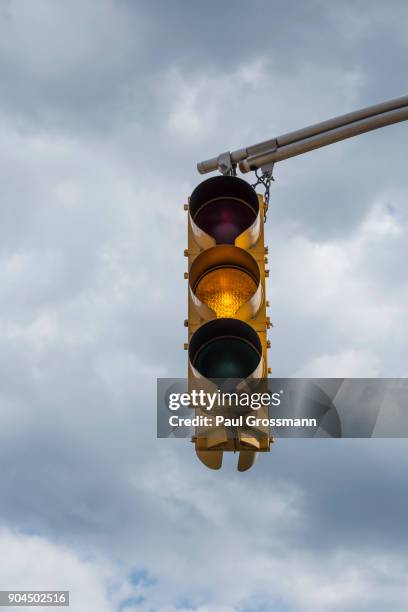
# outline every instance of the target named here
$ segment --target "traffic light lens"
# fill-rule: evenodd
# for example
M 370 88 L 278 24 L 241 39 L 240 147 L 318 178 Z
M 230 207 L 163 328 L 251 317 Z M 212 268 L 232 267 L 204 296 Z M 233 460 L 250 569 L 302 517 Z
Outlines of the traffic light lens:
M 239 319 L 227 318 L 218 318 L 207 322 L 197 329 L 190 339 L 189 348 L 189 355 L 190 363 L 201 376 L 212 379 L 221 378 L 246 378 L 254 373 L 262 363 L 262 346 L 259 336 L 251 326 Z
M 211 202 L 201 208 L 195 217 L 196 224 L 203 230 L 214 238 L 217 244 L 234 244 L 236 238 L 247 228 L 251 226 L 256 217 L 253 209 L 245 203 L 231 198 Z
M 199 184 L 190 196 L 189 209 L 192 220 L 198 228 L 215 239 L 216 244 L 234 244 L 236 239 L 253 225 L 259 215 L 259 200 L 254 188 L 245 181 L 235 176 L 215 176 Z
M 227 317 L 233 317 L 240 307 L 245 303 L 253 296 L 257 289 L 257 285 L 251 276 L 241 270 L 232 267 L 218 269 L 208 272 L 198 283 L 195 290 L 196 296 L 216 313 L 216 318 Z
M 242 339 L 232 337 L 215 339 L 204 346 L 197 354 L 194 363 L 194 367 L 199 371 L 202 376 L 212 379 L 217 378 L 245 378 L 251 374 L 257 367 L 260 360 L 260 356 L 252 345 Z

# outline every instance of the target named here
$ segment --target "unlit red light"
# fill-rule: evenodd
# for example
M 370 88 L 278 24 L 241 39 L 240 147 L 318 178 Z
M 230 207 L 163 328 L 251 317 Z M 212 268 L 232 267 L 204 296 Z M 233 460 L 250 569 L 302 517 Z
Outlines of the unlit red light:
M 196 287 L 195 292 L 196 296 L 216 313 L 217 318 L 228 317 L 233 317 L 242 305 L 248 301 L 254 294 L 257 288 L 256 284 L 251 276 L 241 270 L 234 268 L 223 268 L 208 272 L 199 282 Z
M 214 238 L 217 244 L 234 244 L 236 238 L 244 231 L 252 225 L 256 217 L 256 213 L 250 206 L 239 200 L 231 200 L 227 198 L 213 201 L 201 207 L 194 216 L 194 220 L 197 225 L 207 233 Z

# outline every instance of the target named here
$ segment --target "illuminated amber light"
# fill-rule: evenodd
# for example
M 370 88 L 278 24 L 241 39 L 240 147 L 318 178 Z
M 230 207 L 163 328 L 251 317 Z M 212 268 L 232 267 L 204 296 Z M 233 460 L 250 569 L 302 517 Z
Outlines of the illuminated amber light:
M 205 304 L 215 311 L 217 318 L 228 317 L 233 317 L 240 307 L 252 297 L 256 291 L 257 286 L 252 277 L 241 270 L 234 268 L 223 268 L 208 272 L 198 283 L 195 290 L 196 296 Z

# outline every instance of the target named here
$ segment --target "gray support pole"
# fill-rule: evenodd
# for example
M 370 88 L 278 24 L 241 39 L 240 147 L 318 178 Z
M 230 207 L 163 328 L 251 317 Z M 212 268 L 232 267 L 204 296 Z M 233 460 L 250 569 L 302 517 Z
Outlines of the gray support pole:
M 228 158 L 233 165 L 239 163 L 242 172 L 247 172 L 290 157 L 297 155 L 388 125 L 408 119 L 408 96 L 398 98 L 368 107 L 318 123 L 242 149 L 228 153 L 224 153 L 216 157 L 197 164 L 198 171 L 202 174 L 220 169 L 225 165 L 225 159 Z
M 240 170 L 244 173 L 267 165 L 279 161 L 308 152 L 327 145 L 389 125 L 406 120 L 408 120 L 408 107 L 402 108 L 358 121 L 297 141 L 281 146 L 279 138 L 277 139 L 278 145 L 277 150 L 259 154 L 252 157 L 248 157 L 240 162 Z

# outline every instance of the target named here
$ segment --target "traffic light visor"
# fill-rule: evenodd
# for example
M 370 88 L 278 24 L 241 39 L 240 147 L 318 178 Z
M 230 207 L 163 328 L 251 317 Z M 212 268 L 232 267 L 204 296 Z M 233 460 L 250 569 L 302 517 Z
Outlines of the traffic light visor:
M 226 378 L 246 378 L 254 374 L 262 366 L 262 347 L 259 337 L 250 325 L 238 319 L 220 318 L 208 322 L 201 326 L 192 336 L 189 347 L 189 357 L 192 367 L 202 376 L 209 379 Z M 258 375 L 262 375 L 261 368 Z
M 190 198 L 189 207 L 191 217 L 197 227 L 213 238 L 217 244 L 234 244 L 237 237 L 253 225 L 257 218 L 259 211 L 259 203 L 256 191 L 245 181 L 235 176 L 215 176 L 197 185 Z
M 247 320 L 255 315 L 259 309 L 262 299 L 262 291 L 260 283 L 260 271 L 256 261 L 246 250 L 230 245 L 221 245 L 210 248 L 198 255 L 191 266 L 189 274 L 189 283 L 193 301 L 203 319 L 216 318 L 235 317 Z

